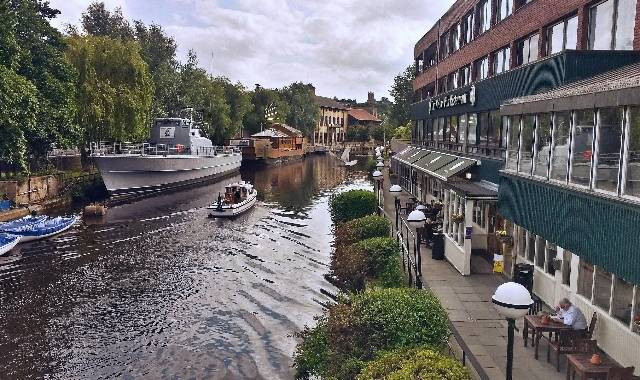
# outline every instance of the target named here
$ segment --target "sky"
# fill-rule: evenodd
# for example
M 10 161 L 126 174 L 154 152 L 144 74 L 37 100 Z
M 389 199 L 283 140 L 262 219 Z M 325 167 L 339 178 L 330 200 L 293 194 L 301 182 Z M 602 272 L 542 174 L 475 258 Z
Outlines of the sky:
M 191 48 L 198 54 L 200 66 L 215 76 L 223 75 L 252 89 L 257 82 L 264 87 L 277 88 L 299 81 L 315 84 L 317 95 L 333 97 L 366 100 L 368 91 L 373 91 L 378 99 L 382 96 L 387 96 L 394 77 L 413 62 L 413 46 L 450 6 L 454 0 L 159 0 L 103 0 L 109 10 L 121 7 L 126 19 L 161 24 L 168 34 L 174 37 L 178 45 L 178 57 L 182 62 Z M 63 12 L 52 23 L 62 30 L 67 23 L 78 25 L 82 13 L 92 1 L 88 0 L 50 0 L 51 5 Z

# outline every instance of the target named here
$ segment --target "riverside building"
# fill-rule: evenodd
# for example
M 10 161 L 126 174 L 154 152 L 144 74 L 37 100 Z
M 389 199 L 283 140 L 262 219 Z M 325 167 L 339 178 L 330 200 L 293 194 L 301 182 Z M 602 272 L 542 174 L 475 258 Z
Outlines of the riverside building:
M 529 263 L 535 267 L 533 292 L 550 306 L 567 296 L 590 318 L 597 312 L 596 338 L 600 347 L 622 364 L 640 369 L 640 235 L 635 230 L 640 224 L 640 51 L 640 12 L 637 0 L 571 1 L 534 0 L 458 0 L 417 43 L 414 51 L 416 67 L 415 94 L 412 116 L 414 123 L 411 146 L 395 155 L 391 165 L 404 189 L 423 201 L 438 199 L 444 203 L 445 257 L 463 275 L 487 272 L 494 254 L 504 255 L 506 277 L 512 277 L 514 263 Z

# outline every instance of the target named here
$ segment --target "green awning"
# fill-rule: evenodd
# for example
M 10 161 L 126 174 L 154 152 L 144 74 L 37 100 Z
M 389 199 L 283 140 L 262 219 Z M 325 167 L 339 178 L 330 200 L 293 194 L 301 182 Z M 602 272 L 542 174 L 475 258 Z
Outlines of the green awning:
M 435 152 L 435 154 L 430 155 L 429 159 L 424 166 L 421 167 L 421 170 L 425 171 L 426 173 L 440 178 L 440 176 L 435 174 L 437 170 L 443 167 L 456 160 L 456 156 L 449 155 L 443 153 Z
M 460 157 L 457 157 L 454 161 L 446 165 L 435 171 L 435 174 L 444 177 L 448 179 L 454 176 L 475 165 L 476 165 L 477 161 Z
M 431 152 L 425 149 L 419 149 L 415 151 L 415 152 L 405 159 L 405 162 L 410 165 L 413 166 L 413 164 L 421 159 L 427 155 L 429 155 Z
M 423 167 L 424 168 L 427 165 L 431 158 L 432 158 L 439 153 L 431 151 L 427 151 L 429 152 L 427 155 L 423 156 L 417 161 L 414 162 L 412 166 L 416 169 L 420 171 L 424 171 Z
M 405 158 L 413 152 L 415 148 L 411 147 L 408 147 L 406 148 L 397 154 L 392 157 L 392 159 L 395 159 L 399 161 L 403 161 L 404 159 Z

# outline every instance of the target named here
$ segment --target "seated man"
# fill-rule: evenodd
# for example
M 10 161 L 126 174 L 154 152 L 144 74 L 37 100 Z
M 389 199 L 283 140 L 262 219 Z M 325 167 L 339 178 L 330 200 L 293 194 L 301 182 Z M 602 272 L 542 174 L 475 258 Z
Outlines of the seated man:
M 576 307 L 566 298 L 562 298 L 559 303 L 559 306 L 556 307 L 557 317 L 553 317 L 554 320 L 563 323 L 564 325 L 571 326 L 575 330 L 585 330 L 587 327 L 587 322 L 585 317 L 583 313 Z

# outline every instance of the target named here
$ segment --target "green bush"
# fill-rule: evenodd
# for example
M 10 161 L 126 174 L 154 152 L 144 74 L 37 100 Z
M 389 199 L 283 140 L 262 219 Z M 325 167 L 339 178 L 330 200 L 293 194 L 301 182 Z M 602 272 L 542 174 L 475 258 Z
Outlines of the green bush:
M 306 326 L 304 330 L 295 335 L 302 340 L 297 347 L 294 357 L 294 366 L 296 370 L 296 379 L 306 379 L 312 376 L 321 377 L 327 370 L 326 366 L 328 362 L 329 348 L 327 337 L 327 322 L 326 318 L 319 318 L 316 327 L 311 328 Z
M 364 190 L 352 190 L 332 196 L 330 200 L 330 210 L 333 222 L 337 225 L 365 216 L 375 214 L 377 211 L 377 202 L 376 195 L 372 192 Z
M 357 376 L 357 380 L 374 380 L 378 379 L 395 380 L 413 379 L 418 380 L 470 380 L 471 378 L 468 371 L 459 361 L 432 350 L 423 348 L 416 348 L 412 349 L 404 349 L 391 352 L 384 355 L 377 359 L 366 364 L 361 373 Z
M 336 245 L 349 245 L 358 242 L 358 241 L 375 237 L 385 237 L 390 235 L 390 223 L 386 218 L 375 215 L 370 215 L 364 217 L 352 220 L 343 224 L 337 228 L 335 233 L 336 241 Z
M 304 341 L 299 344 L 295 356 L 294 362 L 300 379 L 312 374 L 325 378 L 353 379 L 368 362 L 381 353 L 404 348 L 419 347 L 427 347 L 438 351 L 442 349 L 448 340 L 449 334 L 446 312 L 433 295 L 426 291 L 406 288 L 394 289 L 375 288 L 352 296 L 329 309 L 325 332 L 303 336 Z M 316 342 L 326 342 L 330 346 L 325 349 L 323 345 Z
M 343 290 L 354 291 L 364 290 L 367 281 L 378 286 L 387 287 L 401 287 L 404 283 L 404 277 L 400 262 L 400 250 L 395 240 L 387 237 L 375 237 L 350 245 L 338 245 L 332 257 L 331 264 L 331 274 L 338 280 Z

